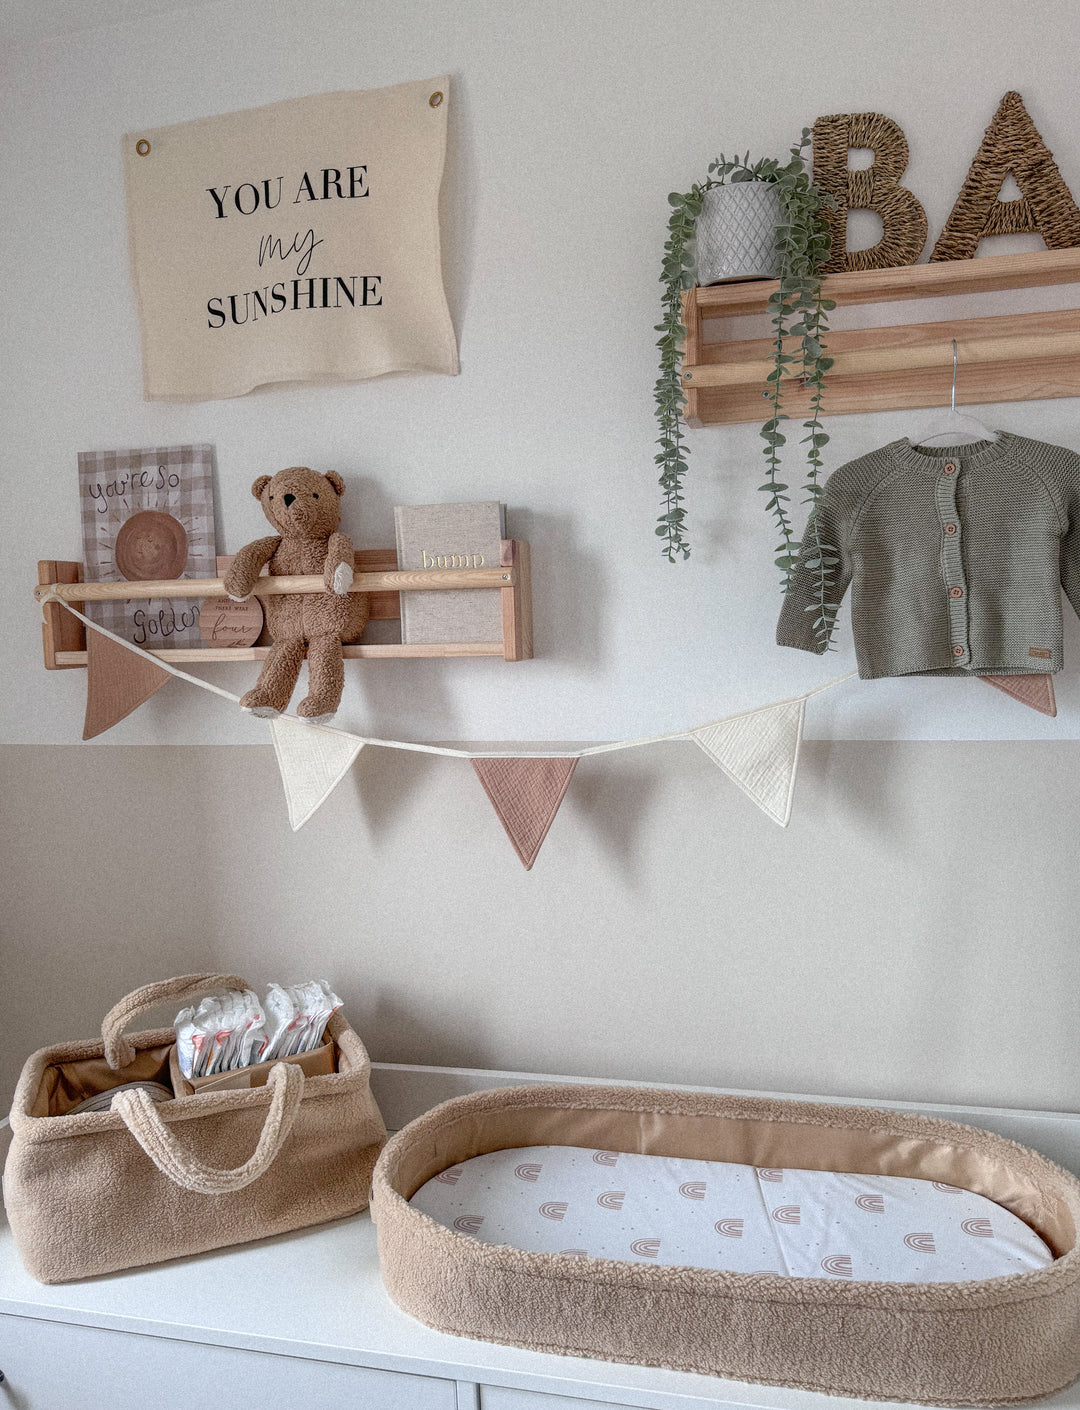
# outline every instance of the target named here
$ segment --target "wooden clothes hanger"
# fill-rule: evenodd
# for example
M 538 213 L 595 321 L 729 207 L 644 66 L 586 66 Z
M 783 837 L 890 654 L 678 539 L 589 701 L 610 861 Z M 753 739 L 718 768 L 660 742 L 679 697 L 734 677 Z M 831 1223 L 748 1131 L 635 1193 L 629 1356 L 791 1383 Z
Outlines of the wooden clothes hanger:
M 975 417 L 956 411 L 957 345 L 954 339 L 952 345 L 953 369 L 950 412 L 948 418 L 924 426 L 923 433 L 910 439 L 911 445 L 928 446 L 934 442 L 942 442 L 947 445 L 968 444 L 981 441 L 996 442 L 999 438 L 999 433 L 988 428 Z

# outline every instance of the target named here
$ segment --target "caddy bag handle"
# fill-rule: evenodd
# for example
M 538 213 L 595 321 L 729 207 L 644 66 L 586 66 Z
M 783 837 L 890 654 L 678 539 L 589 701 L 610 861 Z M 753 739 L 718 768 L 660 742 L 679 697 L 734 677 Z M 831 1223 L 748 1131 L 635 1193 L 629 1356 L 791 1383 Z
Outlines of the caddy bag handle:
M 160 1172 L 183 1189 L 199 1194 L 218 1195 L 239 1190 L 252 1183 L 267 1171 L 287 1140 L 299 1109 L 304 1089 L 304 1074 L 299 1065 L 282 1061 L 271 1067 L 266 1084 L 272 1095 L 255 1151 L 246 1162 L 232 1169 L 221 1169 L 207 1164 L 183 1149 L 172 1130 L 162 1119 L 158 1108 L 144 1089 L 132 1089 L 116 1092 L 110 1110 L 119 1114 L 127 1129 Z
M 147 985 L 132 992 L 118 1002 L 106 1015 L 102 1025 L 104 1055 L 109 1067 L 115 1071 L 121 1070 L 134 1061 L 137 1052 L 123 1031 L 136 1014 L 171 999 L 185 1000 L 207 992 L 221 989 L 242 991 L 250 986 L 240 976 L 210 972 L 186 975 Z

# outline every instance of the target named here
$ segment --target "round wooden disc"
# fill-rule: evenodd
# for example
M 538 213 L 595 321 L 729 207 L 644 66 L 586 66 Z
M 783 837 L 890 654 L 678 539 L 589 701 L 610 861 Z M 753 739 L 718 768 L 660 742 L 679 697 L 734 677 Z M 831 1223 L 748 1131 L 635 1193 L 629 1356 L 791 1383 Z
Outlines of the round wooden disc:
M 184 526 L 170 514 L 154 510 L 136 512 L 123 523 L 116 537 L 114 555 L 117 568 L 128 581 L 166 580 L 179 578 L 186 566 L 188 555 L 188 538 Z
M 227 598 L 205 599 L 201 606 L 199 624 L 201 635 L 206 645 L 216 647 L 245 647 L 255 644 L 262 630 L 264 618 L 262 605 L 256 597 L 243 602 L 236 602 Z

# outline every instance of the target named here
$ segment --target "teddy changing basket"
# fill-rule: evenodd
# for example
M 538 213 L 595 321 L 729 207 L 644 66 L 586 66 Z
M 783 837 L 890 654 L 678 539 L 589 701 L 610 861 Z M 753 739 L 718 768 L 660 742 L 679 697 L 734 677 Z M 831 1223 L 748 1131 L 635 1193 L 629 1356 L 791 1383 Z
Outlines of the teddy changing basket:
M 384 1284 L 398 1306 L 436 1330 L 548 1352 L 646 1364 L 841 1395 L 964 1407 L 1033 1401 L 1067 1385 L 1080 1374 L 1080 1182 L 1042 1156 L 992 1133 L 926 1116 L 859 1107 L 629 1088 L 543 1085 L 476 1093 L 437 1106 L 394 1136 L 376 1164 L 372 1198 Z M 879 1233 L 853 1248 L 850 1236 L 860 1222 Z

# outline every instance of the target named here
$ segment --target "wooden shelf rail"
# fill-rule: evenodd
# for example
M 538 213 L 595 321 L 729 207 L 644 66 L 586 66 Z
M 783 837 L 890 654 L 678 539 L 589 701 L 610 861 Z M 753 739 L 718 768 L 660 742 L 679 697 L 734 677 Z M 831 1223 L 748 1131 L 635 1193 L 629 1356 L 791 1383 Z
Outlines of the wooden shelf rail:
M 499 590 L 501 599 L 502 640 L 489 642 L 415 643 L 374 643 L 343 646 L 343 656 L 348 659 L 495 657 L 510 661 L 532 659 L 531 549 L 525 540 L 503 540 L 498 568 L 397 571 L 395 549 L 356 550 L 354 576 L 350 591 L 371 592 L 371 620 L 400 619 L 400 591 Z M 150 598 L 213 600 L 227 597 L 222 577 L 150 581 L 84 582 L 82 565 L 72 561 L 39 560 L 35 599 L 40 603 L 52 595 L 84 611 L 88 602 Z M 67 669 L 87 666 L 86 627 L 54 602 L 44 607 L 43 633 L 45 669 Z M 187 663 L 265 659 L 269 650 L 269 638 L 249 647 L 161 648 L 149 654 L 178 664 Z M 257 597 L 325 592 L 322 576 L 261 577 L 253 593 Z M 232 559 L 218 557 L 218 573 L 223 574 Z
M 956 402 L 966 404 L 1080 396 L 1080 308 L 1065 311 L 946 320 L 925 323 L 836 331 L 828 334 L 827 353 L 835 362 L 827 378 L 826 411 L 827 415 L 949 405 L 952 384 L 952 343 L 955 339 L 960 370 L 956 386 Z M 683 370 L 687 423 L 694 426 L 764 421 L 767 413 L 764 397 L 773 344 L 770 338 L 734 341 L 706 341 L 705 326 L 710 320 L 765 313 L 769 296 L 778 286 L 774 279 L 690 289 L 684 296 L 684 323 L 687 333 Z M 823 280 L 824 294 L 839 305 L 901 301 L 1080 282 L 1080 249 L 1066 249 L 837 274 Z M 785 385 L 785 411 L 795 419 L 809 411 L 809 394 L 797 385 Z

